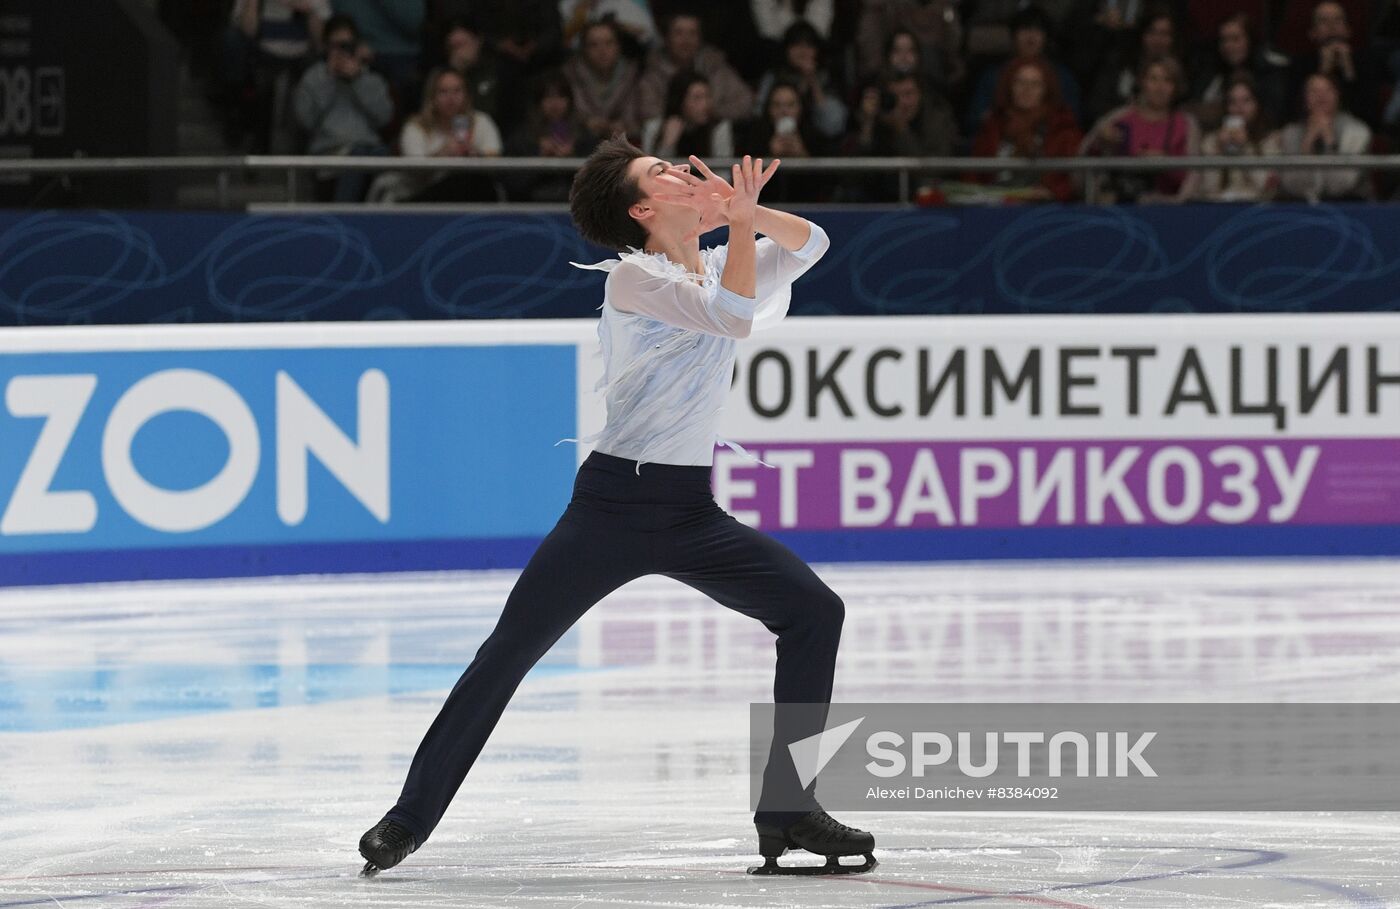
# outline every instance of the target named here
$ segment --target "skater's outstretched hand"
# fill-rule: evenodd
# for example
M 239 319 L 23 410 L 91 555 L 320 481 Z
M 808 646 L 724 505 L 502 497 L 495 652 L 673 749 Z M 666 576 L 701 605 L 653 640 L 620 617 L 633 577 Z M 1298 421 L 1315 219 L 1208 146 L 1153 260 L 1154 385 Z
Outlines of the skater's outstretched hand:
M 691 155 L 689 159 L 692 165 L 703 174 L 703 180 L 688 169 L 674 168 L 667 172 L 683 184 L 671 191 L 653 194 L 655 198 L 662 201 L 682 204 L 695 209 L 698 214 L 697 226 L 684 237 L 687 241 L 727 223 L 727 204 L 734 191 L 730 185 L 711 171 L 697 156 Z
M 772 177 L 780 163 L 780 159 L 774 159 L 765 171 L 762 158 L 755 159 L 746 154 L 741 163 L 733 165 L 733 186 L 734 192 L 726 204 L 729 224 L 745 224 L 751 227 L 757 208 L 758 197 L 762 189 Z
M 696 227 L 685 237 L 689 240 L 729 222 L 728 204 L 735 193 L 734 187 L 717 175 L 697 156 L 691 155 L 688 159 L 701 177 L 692 172 L 673 169 L 670 173 L 682 182 L 683 186 L 670 192 L 654 194 L 658 200 L 683 204 L 695 209 L 699 215 Z

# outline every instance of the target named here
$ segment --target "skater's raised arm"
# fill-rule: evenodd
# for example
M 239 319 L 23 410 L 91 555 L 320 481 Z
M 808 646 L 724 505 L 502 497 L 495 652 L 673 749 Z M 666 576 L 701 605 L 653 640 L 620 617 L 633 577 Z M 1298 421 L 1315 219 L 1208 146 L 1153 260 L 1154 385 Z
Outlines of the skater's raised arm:
M 752 218 L 748 217 L 750 208 L 746 205 L 736 212 L 735 197 L 744 172 L 741 165 L 734 166 L 734 187 L 722 180 L 698 157 L 690 155 L 690 162 L 696 173 L 677 173 L 677 180 L 685 185 L 657 197 L 665 200 L 679 202 L 695 208 L 701 216 L 695 233 L 704 233 L 726 223 L 730 226 L 729 255 L 732 261 L 736 248 L 736 239 L 751 236 L 755 231 L 765 236 L 755 244 L 753 295 L 760 304 L 783 285 L 792 283 L 821 258 L 830 245 L 829 238 L 820 226 L 800 216 L 756 205 L 752 205 Z M 775 159 L 764 172 L 760 158 L 755 172 L 759 190 L 771 177 L 781 161 Z M 736 213 L 743 218 L 746 229 L 735 230 Z
M 755 214 L 754 225 L 757 232 L 770 238 L 783 249 L 794 252 L 802 249 L 808 242 L 814 229 L 819 230 L 813 223 L 800 216 L 758 205 Z
M 746 156 L 743 163 L 734 165 L 735 186 L 726 193 L 724 213 L 730 227 L 730 237 L 718 288 L 710 290 L 692 280 L 676 280 L 671 276 L 653 274 L 644 266 L 634 262 L 619 266 L 610 277 L 609 299 L 617 310 L 645 315 L 681 327 L 733 338 L 746 338 L 751 331 L 755 310 L 762 298 L 758 296 L 757 251 L 753 225 L 758 194 L 776 170 L 777 160 L 765 171 L 761 162 Z
M 762 301 L 783 285 L 792 283 L 815 264 L 830 247 L 829 237 L 819 225 L 788 213 L 769 211 L 769 215 L 782 217 L 778 225 L 781 235 L 758 225 L 767 221 L 756 218 L 755 226 L 767 236 L 756 244 L 756 297 Z M 788 245 L 799 230 L 803 239 L 793 247 Z M 795 226 L 789 223 L 788 218 L 800 223 Z
M 724 268 L 721 278 L 721 291 L 737 296 L 732 301 L 745 307 L 747 318 L 752 322 L 756 309 L 764 298 L 758 266 L 758 245 L 755 238 L 755 220 L 759 210 L 757 202 L 761 190 L 772 177 L 780 163 L 776 158 L 765 171 L 761 157 L 756 160 L 746 154 L 741 163 L 733 165 L 732 190 L 724 204 L 724 214 L 729 226 L 729 237 Z M 708 176 L 709 172 L 698 159 L 693 158 Z
M 762 174 L 761 160 L 756 175 L 753 158 L 744 156 L 742 163 L 733 165 L 733 193 L 727 203 L 727 218 L 729 225 L 729 238 L 727 256 L 721 278 L 721 288 L 735 295 L 746 302 L 750 320 L 757 301 L 756 295 L 754 219 Z

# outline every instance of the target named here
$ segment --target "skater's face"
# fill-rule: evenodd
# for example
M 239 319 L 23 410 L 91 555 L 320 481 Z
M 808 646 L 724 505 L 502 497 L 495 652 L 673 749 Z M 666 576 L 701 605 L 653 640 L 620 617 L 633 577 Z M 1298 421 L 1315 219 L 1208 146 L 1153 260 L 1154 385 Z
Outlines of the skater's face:
M 641 199 L 631 207 L 630 212 L 653 236 L 662 231 L 678 231 L 683 234 L 693 228 L 699 219 L 699 214 L 691 207 L 654 199 L 655 194 L 673 192 L 687 185 L 676 173 L 690 171 L 690 164 L 674 164 L 649 155 L 632 161 L 629 167 L 629 177 L 636 180 L 642 195 Z

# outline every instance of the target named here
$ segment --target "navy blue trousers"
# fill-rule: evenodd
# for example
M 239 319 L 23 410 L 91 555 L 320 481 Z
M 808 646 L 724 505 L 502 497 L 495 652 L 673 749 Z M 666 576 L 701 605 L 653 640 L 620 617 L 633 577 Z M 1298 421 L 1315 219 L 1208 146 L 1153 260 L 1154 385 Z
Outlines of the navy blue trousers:
M 826 703 L 830 701 L 836 656 L 844 614 L 843 602 L 804 562 L 781 543 L 737 521 L 717 505 L 710 490 L 710 467 L 642 463 L 639 476 L 636 462 L 593 451 L 578 471 L 570 504 L 529 561 L 507 599 L 499 621 L 453 689 L 418 748 L 397 805 L 385 816 L 407 826 L 420 845 L 431 835 L 526 673 L 591 606 L 626 582 L 648 574 L 662 574 L 689 585 L 727 607 L 763 622 L 776 636 L 775 703 Z M 810 789 L 801 786 L 785 746 L 776 737 L 765 772 L 756 822 L 785 825 L 803 814 L 792 805 L 816 806 Z M 764 803 L 781 805 L 786 811 L 767 810 Z M 820 732 L 820 725 L 801 734 Z

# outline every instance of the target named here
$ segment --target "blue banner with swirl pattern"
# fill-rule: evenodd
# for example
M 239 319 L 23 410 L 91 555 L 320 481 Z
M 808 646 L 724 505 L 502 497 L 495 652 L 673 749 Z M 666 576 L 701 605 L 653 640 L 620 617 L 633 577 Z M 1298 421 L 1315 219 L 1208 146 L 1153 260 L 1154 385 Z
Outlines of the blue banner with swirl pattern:
M 594 261 L 610 254 L 582 242 L 564 214 L 259 214 L 0 211 L 0 325 L 564 317 L 590 316 L 599 303 L 596 277 L 569 267 L 568 261 Z M 893 314 L 1381 311 L 1400 309 L 1400 209 L 1384 206 L 1200 206 L 1130 208 L 1048 207 L 815 212 L 833 239 L 833 249 L 808 276 L 792 307 L 795 314 Z

